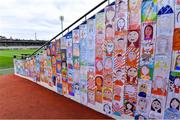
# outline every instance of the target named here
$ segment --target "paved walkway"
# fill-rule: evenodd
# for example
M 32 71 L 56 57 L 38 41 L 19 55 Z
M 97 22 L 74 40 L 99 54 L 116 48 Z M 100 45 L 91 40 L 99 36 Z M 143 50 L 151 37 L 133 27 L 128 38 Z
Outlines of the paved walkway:
M 13 118 L 20 119 L 34 119 L 32 118 L 41 119 L 59 119 L 57 118 L 66 119 L 106 119 L 110 118 L 106 116 L 79 104 L 75 102 L 57 94 L 38 85 L 25 79 L 18 77 L 14 75 L 3 75 L 5 76 L 0 76 L 0 118 L 9 119 L 15 119 Z

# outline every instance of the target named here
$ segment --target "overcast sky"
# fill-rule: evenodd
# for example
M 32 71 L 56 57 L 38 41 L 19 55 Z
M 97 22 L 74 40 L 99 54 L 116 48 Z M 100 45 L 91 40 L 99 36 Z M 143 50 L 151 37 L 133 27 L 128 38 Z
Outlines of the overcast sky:
M 65 16 L 64 17 L 64 28 L 71 24 L 73 22 L 102 1 L 104 0 L 0 0 L 0 35 L 2 35 L 8 37 L 28 39 L 34 39 L 35 37 L 35 31 L 37 34 L 37 38 L 40 39 L 48 40 L 50 39 L 58 33 L 59 33 L 61 29 L 59 17 L 61 15 Z

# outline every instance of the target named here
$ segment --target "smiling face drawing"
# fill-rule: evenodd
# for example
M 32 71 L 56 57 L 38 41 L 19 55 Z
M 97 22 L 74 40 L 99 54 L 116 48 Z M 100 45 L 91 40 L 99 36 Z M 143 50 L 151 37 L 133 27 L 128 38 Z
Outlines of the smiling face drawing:
M 137 76 L 137 69 L 132 67 L 133 68 L 129 68 L 128 72 L 128 76 L 133 78 Z
M 138 41 L 138 39 L 139 35 L 137 31 L 132 31 L 128 33 L 128 41 L 132 44 L 129 46 L 135 46 L 134 43 Z

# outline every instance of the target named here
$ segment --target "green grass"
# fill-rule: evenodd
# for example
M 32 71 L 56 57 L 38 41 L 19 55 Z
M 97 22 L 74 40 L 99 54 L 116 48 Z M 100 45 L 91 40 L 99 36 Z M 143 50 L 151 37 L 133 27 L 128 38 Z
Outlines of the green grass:
M 12 68 L 13 66 L 13 57 L 14 55 L 27 54 L 31 54 L 36 50 L 30 49 L 32 50 L 28 49 L 22 49 L 20 50 L 0 50 L 0 69 Z

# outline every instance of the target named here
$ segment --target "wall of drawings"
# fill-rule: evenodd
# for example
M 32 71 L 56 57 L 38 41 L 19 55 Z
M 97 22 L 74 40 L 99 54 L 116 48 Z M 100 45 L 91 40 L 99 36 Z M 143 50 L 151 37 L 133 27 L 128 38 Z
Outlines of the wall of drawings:
M 102 113 L 117 119 L 120 118 L 149 119 L 180 119 L 180 0 L 117 0 L 106 7 L 67 34 L 51 43 L 43 52 L 25 60 L 21 60 L 15 59 L 15 73 L 18 75 L 24 76 L 32 81 L 82 104 Z

